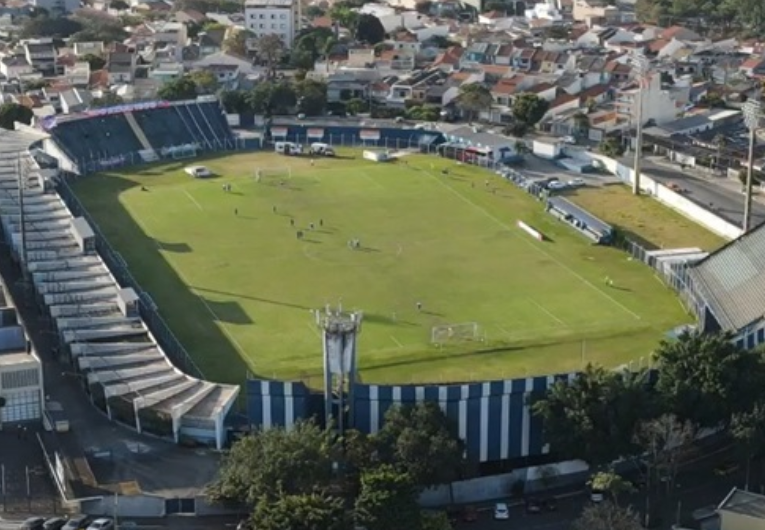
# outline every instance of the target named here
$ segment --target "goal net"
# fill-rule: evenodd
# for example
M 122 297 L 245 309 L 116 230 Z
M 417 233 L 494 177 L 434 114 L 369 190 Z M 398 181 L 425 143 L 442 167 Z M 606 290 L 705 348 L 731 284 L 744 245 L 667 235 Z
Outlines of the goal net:
M 269 183 L 278 183 L 290 179 L 292 175 L 290 166 L 281 166 L 283 167 L 259 168 L 255 168 L 254 177 L 256 182 Z
M 432 327 L 431 338 L 431 342 L 436 345 L 457 344 L 467 342 L 480 342 L 484 340 L 478 323 L 474 322 L 465 323 L 440 325 Z

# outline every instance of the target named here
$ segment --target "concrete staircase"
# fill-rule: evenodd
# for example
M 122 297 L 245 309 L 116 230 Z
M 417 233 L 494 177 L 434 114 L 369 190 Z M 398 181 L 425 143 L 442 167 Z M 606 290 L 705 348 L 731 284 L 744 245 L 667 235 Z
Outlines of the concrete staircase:
M 140 155 L 145 162 L 153 162 L 159 160 L 159 157 L 149 141 L 146 135 L 136 120 L 132 112 L 126 112 L 125 117 L 133 132 L 143 147 L 144 148 L 140 153 Z

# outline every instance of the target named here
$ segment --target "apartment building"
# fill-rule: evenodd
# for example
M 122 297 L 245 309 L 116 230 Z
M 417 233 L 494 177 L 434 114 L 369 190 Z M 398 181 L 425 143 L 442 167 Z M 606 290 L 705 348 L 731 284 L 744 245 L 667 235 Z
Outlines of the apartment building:
M 257 39 L 266 35 L 274 34 L 279 36 L 287 48 L 291 48 L 295 37 L 300 28 L 301 15 L 300 10 L 300 2 L 296 0 L 245 0 L 245 27 L 254 34 Z

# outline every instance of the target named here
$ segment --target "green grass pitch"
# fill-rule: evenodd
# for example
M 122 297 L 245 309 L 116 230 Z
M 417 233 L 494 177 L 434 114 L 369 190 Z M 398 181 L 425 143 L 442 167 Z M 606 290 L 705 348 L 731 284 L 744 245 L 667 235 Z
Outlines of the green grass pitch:
M 668 329 L 691 320 L 673 293 L 661 284 L 648 267 L 629 260 L 624 252 L 595 245 L 543 212 L 542 204 L 487 171 L 424 155 L 410 155 L 395 163 L 379 164 L 363 160 L 359 151 L 342 151 L 338 159 L 287 158 L 270 153 L 248 153 L 152 166 L 82 178 L 75 183 L 75 190 L 108 238 L 208 378 L 241 384 L 247 370 L 261 377 L 298 378 L 318 387 L 322 370 L 321 342 L 310 311 L 341 300 L 344 308 L 364 311 L 364 325 L 359 341 L 361 378 L 366 382 L 453 382 L 574 371 L 588 361 L 614 366 L 647 356 Z M 431 345 L 432 326 L 477 322 L 484 341 L 439 347 Z M 196 181 L 183 172 L 185 165 L 205 164 L 219 177 Z M 254 171 L 288 167 L 292 176 L 282 185 L 278 177 L 256 180 Z M 538 242 L 516 227 L 520 219 L 546 234 L 550 241 Z M 358 238 L 360 250 L 348 249 L 348 240 Z M 298 228 L 307 232 L 304 241 L 296 238 Z M 232 184 L 232 193 L 223 192 L 223 184 Z

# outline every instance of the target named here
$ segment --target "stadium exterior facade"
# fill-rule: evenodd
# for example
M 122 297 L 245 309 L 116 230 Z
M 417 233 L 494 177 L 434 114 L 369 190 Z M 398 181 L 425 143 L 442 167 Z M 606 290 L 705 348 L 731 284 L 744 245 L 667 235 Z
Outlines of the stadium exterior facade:
M 124 142 L 107 141 L 98 143 L 99 150 L 82 151 L 82 134 L 89 134 L 87 122 L 63 122 L 50 124 L 44 145 L 50 146 L 49 155 L 68 161 L 62 165 L 70 172 L 84 174 L 114 167 L 140 163 L 146 160 L 149 143 L 158 156 L 165 159 L 196 152 L 260 148 L 265 140 L 283 140 L 303 143 L 320 142 L 347 145 L 430 149 L 444 139 L 439 133 L 381 123 L 371 124 L 334 123 L 321 126 L 304 123 L 276 122 L 256 134 L 235 136 L 227 124 L 217 120 L 222 111 L 210 105 L 199 110 L 200 102 L 178 102 L 140 110 L 120 109 L 97 117 L 113 122 L 114 132 L 129 136 Z M 468 454 L 476 462 L 486 462 L 542 455 L 547 452 L 541 421 L 530 413 L 529 397 L 544 393 L 556 380 L 570 380 L 575 374 L 560 374 L 510 380 L 444 385 L 372 385 L 351 382 L 348 388 L 347 413 L 344 417 L 347 425 L 369 433 L 375 433 L 382 425 L 386 411 L 394 405 L 431 401 L 439 404 L 453 424 L 455 432 L 465 440 Z M 279 425 L 289 427 L 302 418 L 327 418 L 328 392 L 318 394 L 299 382 L 248 380 L 245 387 L 247 421 L 255 428 L 268 428 Z M 121 286 L 133 288 L 147 307 L 151 302 L 130 277 L 125 266 L 94 227 L 98 252 Z M 181 346 L 170 332 L 155 324 L 151 331 L 177 367 L 198 377 Z M 699 315 L 704 315 L 705 300 L 714 296 L 698 282 L 688 282 L 697 303 Z M 60 189 L 64 201 L 77 216 L 89 217 L 64 184 Z M 123 115 L 133 114 L 144 135 L 130 133 L 133 123 L 122 123 Z M 755 341 L 762 337 L 762 329 L 754 333 Z

